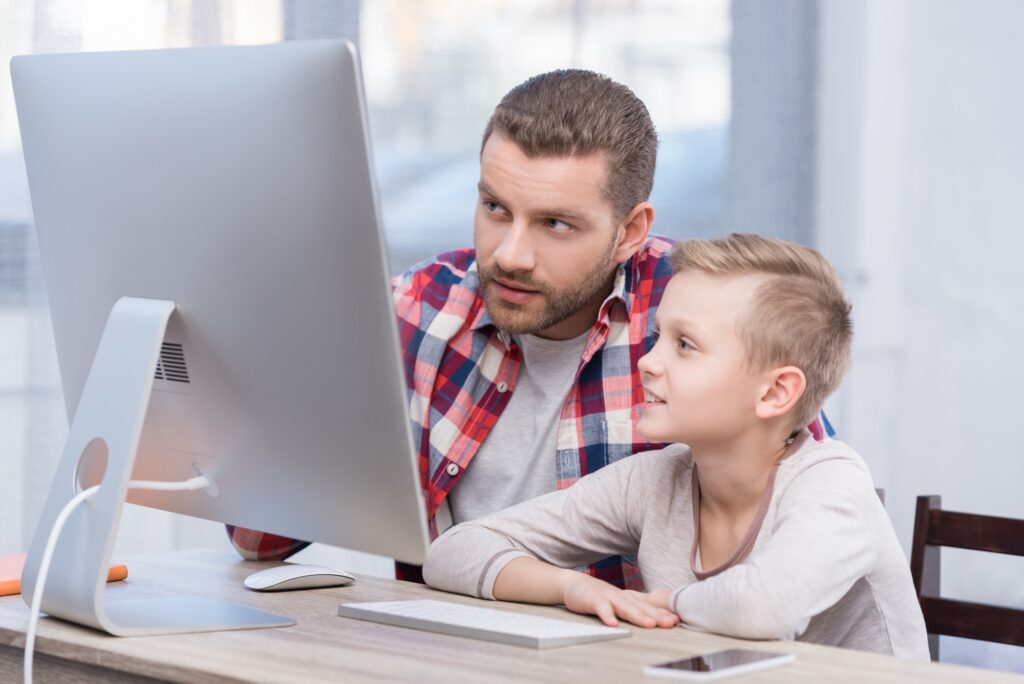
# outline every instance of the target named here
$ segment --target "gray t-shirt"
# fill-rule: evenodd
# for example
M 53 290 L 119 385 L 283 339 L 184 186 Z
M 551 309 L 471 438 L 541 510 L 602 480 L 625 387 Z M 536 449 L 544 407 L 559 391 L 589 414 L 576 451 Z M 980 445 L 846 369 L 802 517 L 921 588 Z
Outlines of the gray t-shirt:
M 455 524 L 480 518 L 531 498 L 556 491 L 556 441 L 559 416 L 579 365 L 589 330 L 579 337 L 568 340 L 550 340 L 531 335 L 514 336 L 523 356 L 523 362 L 509 402 L 460 480 L 448 496 L 452 520 Z M 438 516 L 439 524 L 446 517 L 442 514 Z

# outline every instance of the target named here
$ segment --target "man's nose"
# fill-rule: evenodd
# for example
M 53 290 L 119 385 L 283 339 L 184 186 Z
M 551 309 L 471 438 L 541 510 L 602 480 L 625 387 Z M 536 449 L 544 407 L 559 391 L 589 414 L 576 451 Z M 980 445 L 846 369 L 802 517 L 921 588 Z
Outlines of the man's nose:
M 536 265 L 534 251 L 527 226 L 518 222 L 514 222 L 503 237 L 494 254 L 494 258 L 497 264 L 505 272 L 532 271 Z

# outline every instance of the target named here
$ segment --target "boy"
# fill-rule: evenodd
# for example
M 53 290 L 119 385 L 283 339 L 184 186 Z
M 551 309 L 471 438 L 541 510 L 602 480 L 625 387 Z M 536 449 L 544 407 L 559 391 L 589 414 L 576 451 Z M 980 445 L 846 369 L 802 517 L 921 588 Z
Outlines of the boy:
M 907 563 L 863 460 L 847 446 L 834 440 L 815 442 L 804 427 L 839 383 L 849 363 L 851 338 L 850 309 L 835 271 L 816 251 L 799 245 L 747 235 L 733 235 L 722 240 L 680 242 L 670 255 L 673 273 L 656 316 L 660 337 L 638 364 L 648 397 L 636 428 L 650 440 L 674 445 L 618 462 L 566 489 L 450 530 L 431 546 L 423 573 L 428 585 L 486 598 L 565 605 L 573 611 L 596 614 L 610 626 L 623 619 L 644 627 L 682 625 L 743 638 L 794 639 L 923 659 L 928 659 L 926 632 Z M 571 568 L 611 554 L 636 555 L 647 593 L 624 591 Z

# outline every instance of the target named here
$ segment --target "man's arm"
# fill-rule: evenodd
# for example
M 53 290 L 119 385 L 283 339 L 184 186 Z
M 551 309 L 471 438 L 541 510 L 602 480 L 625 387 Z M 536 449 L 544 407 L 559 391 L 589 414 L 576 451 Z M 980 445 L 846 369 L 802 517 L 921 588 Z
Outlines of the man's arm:
M 238 553 L 247 560 L 284 560 L 310 545 L 310 542 L 293 539 L 229 524 L 225 526 L 230 541 Z M 392 293 L 397 303 L 409 288 L 415 267 L 389 279 Z
M 226 530 L 232 544 L 241 556 L 248 560 L 284 560 L 301 550 L 309 546 L 310 542 L 302 541 L 231 525 L 226 525 Z

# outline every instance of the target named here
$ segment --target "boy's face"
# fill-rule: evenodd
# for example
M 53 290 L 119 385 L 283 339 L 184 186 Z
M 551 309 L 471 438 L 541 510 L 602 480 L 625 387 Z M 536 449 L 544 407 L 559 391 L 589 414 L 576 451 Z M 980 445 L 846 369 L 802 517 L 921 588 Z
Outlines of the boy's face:
M 739 334 L 739 323 L 762 280 L 760 276 L 720 276 L 697 271 L 684 271 L 671 277 L 655 316 L 659 336 L 653 349 L 640 360 L 638 365 L 648 400 L 642 405 L 637 430 L 650 441 L 685 443 L 691 445 L 725 443 L 758 422 L 754 407 L 764 388 L 765 373 L 750 372 L 746 364 L 747 353 Z
M 630 256 L 617 250 L 621 233 L 611 205 L 604 194 L 608 170 L 604 155 L 528 158 L 516 144 L 498 134 L 491 134 L 482 151 L 478 202 L 474 223 L 474 239 L 479 265 L 482 294 L 489 314 L 498 327 L 513 333 L 535 333 L 555 340 L 577 336 L 593 324 L 596 310 L 610 290 L 612 276 L 618 262 Z

